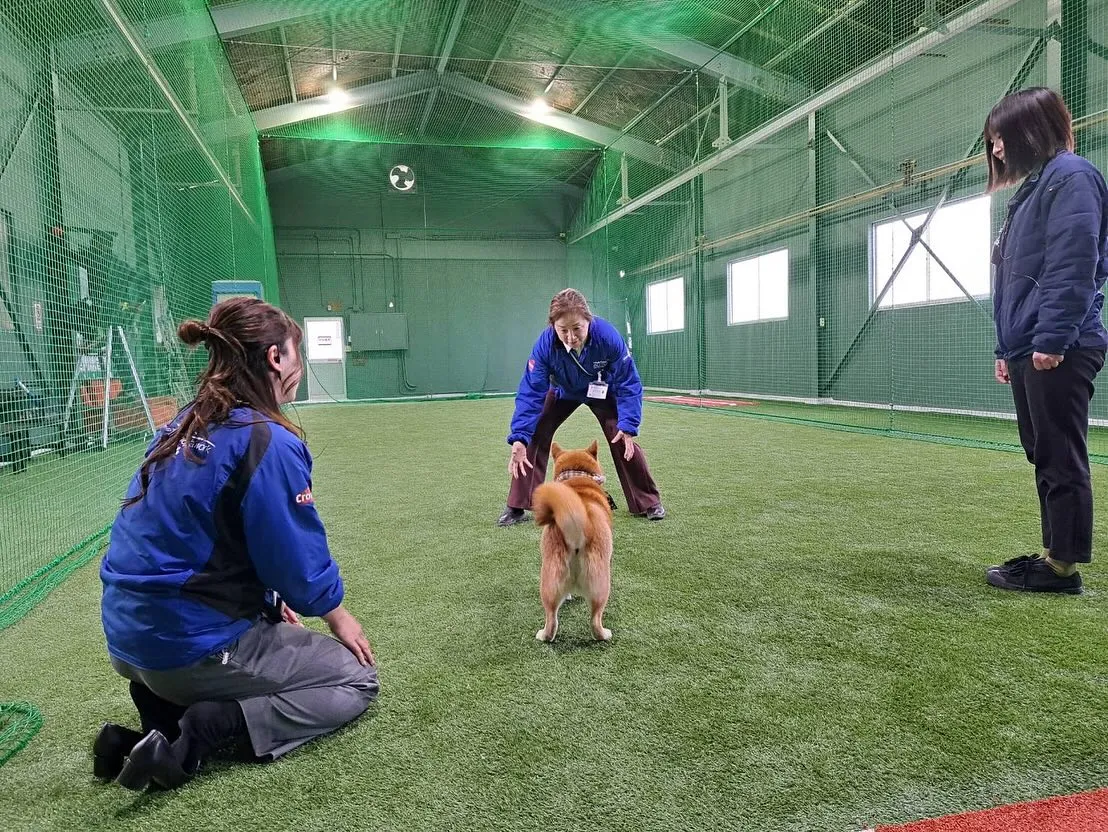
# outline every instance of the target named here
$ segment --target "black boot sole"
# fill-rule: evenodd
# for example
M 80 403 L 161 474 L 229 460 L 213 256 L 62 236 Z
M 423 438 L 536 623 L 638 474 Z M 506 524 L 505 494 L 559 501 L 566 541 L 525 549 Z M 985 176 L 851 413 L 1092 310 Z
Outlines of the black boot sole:
M 142 791 L 153 784 L 168 789 L 174 789 L 188 782 L 193 777 L 182 769 L 175 758 L 168 742 L 160 732 L 153 730 L 134 747 L 116 779 L 117 784 L 134 791 Z
M 128 759 L 115 779 L 118 784 L 130 790 L 138 792 L 144 791 L 151 784 L 151 777 L 149 773 L 141 769 L 142 768 Z
M 125 757 L 113 756 L 94 755 L 93 760 L 93 776 L 101 781 L 108 782 L 115 780 L 120 774 L 124 765 Z
M 93 744 L 93 773 L 96 778 L 105 781 L 115 780 L 122 770 L 127 755 L 142 736 L 137 732 L 115 724 L 107 723 L 101 727 Z
M 1030 586 L 1006 580 L 1003 576 L 992 573 L 986 573 L 986 583 L 996 588 L 1011 591 L 1079 595 L 1083 593 L 1083 586 L 1079 584 L 1070 586 Z

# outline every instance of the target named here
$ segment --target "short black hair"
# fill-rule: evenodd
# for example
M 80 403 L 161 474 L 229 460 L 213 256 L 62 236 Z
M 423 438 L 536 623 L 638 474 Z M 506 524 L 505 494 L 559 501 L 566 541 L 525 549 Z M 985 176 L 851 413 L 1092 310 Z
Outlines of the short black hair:
M 1061 97 L 1053 90 L 1043 87 L 1033 87 L 1011 94 L 1002 99 L 994 106 L 986 120 L 984 131 L 986 158 L 989 168 L 988 193 L 1013 184 L 1053 157 L 1061 150 L 1074 151 L 1074 145 L 1071 114 Z M 993 154 L 994 136 L 999 136 L 1004 146 L 1004 161 L 997 159 Z

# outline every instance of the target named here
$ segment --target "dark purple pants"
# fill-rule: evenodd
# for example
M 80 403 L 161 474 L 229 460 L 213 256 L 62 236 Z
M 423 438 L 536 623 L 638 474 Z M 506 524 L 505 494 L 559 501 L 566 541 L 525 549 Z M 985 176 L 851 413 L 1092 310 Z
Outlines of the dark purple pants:
M 660 502 L 660 494 L 649 470 L 644 450 L 639 446 L 631 460 L 625 460 L 623 442 L 612 445 L 611 440 L 618 432 L 618 414 L 613 403 L 608 399 L 585 402 L 599 422 L 610 447 L 614 464 L 629 510 L 633 514 L 642 514 Z M 582 403 L 557 398 L 552 390 L 547 395 L 535 432 L 527 448 L 527 459 L 535 466 L 520 477 L 512 479 L 507 503 L 510 508 L 531 509 L 534 489 L 545 481 L 549 455 L 555 432 Z

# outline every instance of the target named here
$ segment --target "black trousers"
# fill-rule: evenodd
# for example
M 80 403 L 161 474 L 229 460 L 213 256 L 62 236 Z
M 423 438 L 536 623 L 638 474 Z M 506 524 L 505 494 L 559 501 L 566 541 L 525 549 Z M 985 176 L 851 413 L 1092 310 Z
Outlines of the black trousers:
M 1052 370 L 1036 371 L 1030 357 L 1009 361 L 1008 368 L 1015 404 L 1020 439 L 1028 460 L 1035 466 L 1042 532 L 1042 544 L 1057 560 L 1085 563 L 1092 560 L 1093 501 L 1087 444 L 1090 401 L 1094 393 L 1094 380 L 1105 362 L 1105 352 L 1098 350 L 1075 349 L 1067 352 L 1063 362 Z

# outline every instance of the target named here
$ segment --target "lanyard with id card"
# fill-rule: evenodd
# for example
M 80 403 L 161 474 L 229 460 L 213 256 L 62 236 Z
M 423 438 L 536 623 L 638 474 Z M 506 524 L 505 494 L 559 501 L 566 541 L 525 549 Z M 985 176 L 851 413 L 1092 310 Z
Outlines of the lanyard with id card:
M 587 393 L 587 398 L 602 400 L 607 398 L 609 385 L 602 380 L 602 373 L 598 372 L 596 381 L 590 382 Z M 568 346 L 567 351 L 572 359 L 582 371 L 588 375 L 588 371 L 583 367 L 577 357 Z
M 598 377 L 596 381 L 590 383 L 588 388 L 587 397 L 591 399 L 606 399 L 608 392 L 608 384 L 602 381 L 601 375 L 598 371 Z

